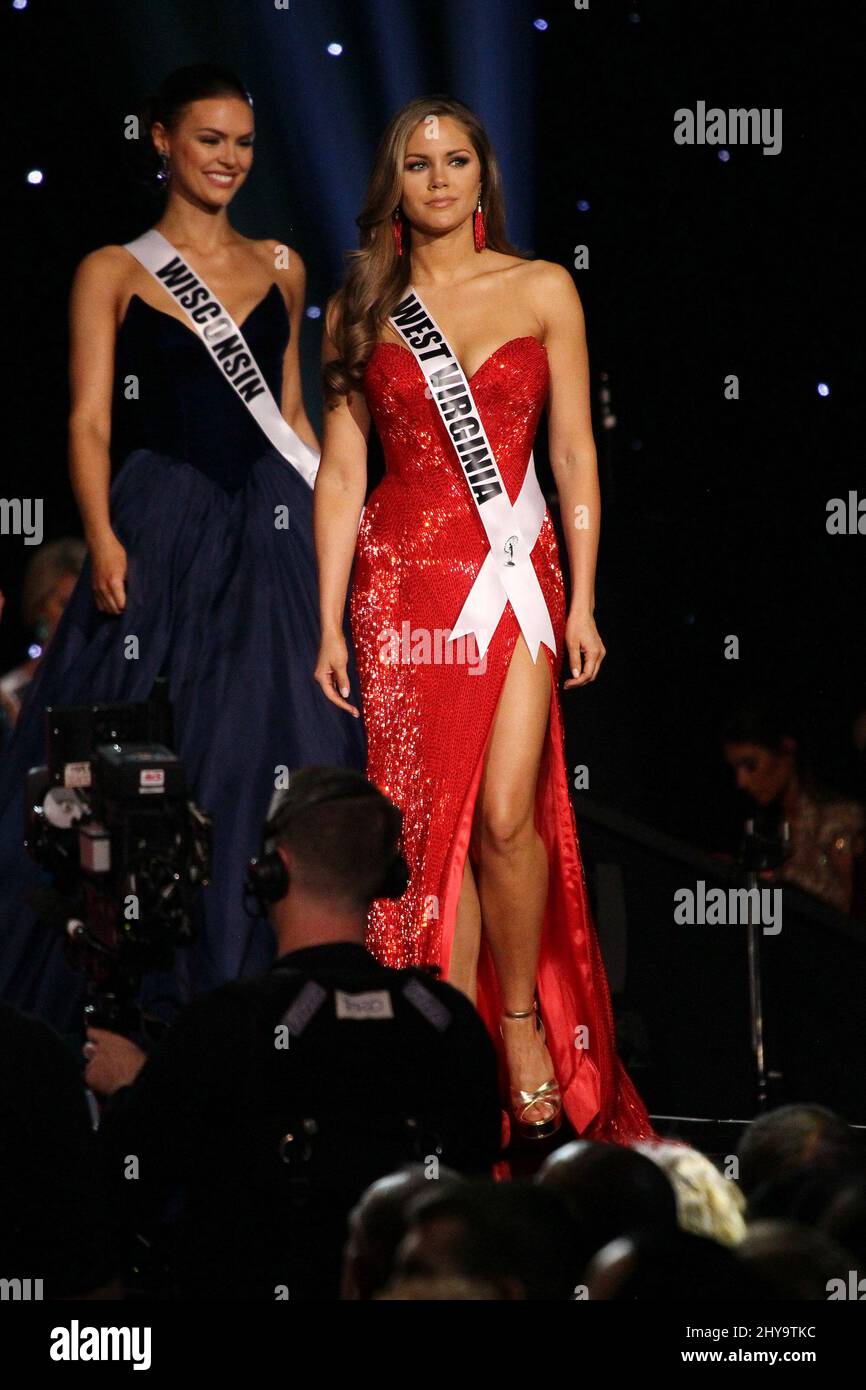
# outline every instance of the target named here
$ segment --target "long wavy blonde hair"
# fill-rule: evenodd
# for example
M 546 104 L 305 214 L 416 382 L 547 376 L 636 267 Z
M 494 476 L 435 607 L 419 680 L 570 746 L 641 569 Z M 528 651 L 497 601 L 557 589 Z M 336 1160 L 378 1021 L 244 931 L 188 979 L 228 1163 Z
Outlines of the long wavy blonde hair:
M 412 131 L 428 117 L 449 117 L 463 125 L 481 165 L 481 202 L 488 248 L 505 254 L 522 255 L 507 239 L 501 172 L 488 135 L 478 117 L 460 102 L 444 95 L 415 98 L 394 114 L 380 139 L 363 208 L 356 220 L 360 230 L 360 248 L 347 254 L 348 265 L 343 284 L 334 297 L 329 316 L 329 332 L 339 354 L 322 370 L 326 396 L 346 395 L 361 386 L 366 365 L 388 317 L 407 289 L 410 277 L 410 227 L 402 213 L 404 255 L 398 257 L 392 227 L 393 212 L 400 207 L 406 150 Z

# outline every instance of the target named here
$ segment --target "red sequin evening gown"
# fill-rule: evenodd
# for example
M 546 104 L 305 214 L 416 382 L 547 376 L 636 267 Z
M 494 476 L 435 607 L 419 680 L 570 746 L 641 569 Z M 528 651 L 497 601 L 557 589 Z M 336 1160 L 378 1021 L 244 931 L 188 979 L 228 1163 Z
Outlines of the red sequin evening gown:
M 368 918 L 368 946 L 381 962 L 396 967 L 437 964 L 447 980 L 456 913 L 482 763 L 498 700 L 520 629 L 508 602 L 483 660 L 470 638 L 463 641 L 463 661 L 430 660 L 434 635 L 451 631 L 489 547 L 473 499 L 417 362 L 407 348 L 388 342 L 375 346 L 366 370 L 364 393 L 383 445 L 387 472 L 368 500 L 358 533 L 350 609 L 368 743 L 368 777 L 404 810 L 402 848 L 412 873 L 408 890 L 400 900 L 376 900 Z M 551 672 L 550 715 L 537 786 L 536 823 L 548 855 L 549 884 L 537 982 L 538 999 L 566 1113 L 577 1134 L 624 1144 L 655 1136 L 643 1103 L 615 1051 L 609 989 L 591 917 L 568 784 L 557 686 L 564 638 L 565 599 L 557 542 L 548 512 L 531 556 L 551 616 L 559 657 L 540 645 Z M 475 371 L 470 384 L 512 503 L 519 492 L 550 381 L 546 349 L 529 335 L 505 343 Z M 491 958 L 482 944 L 477 1007 L 499 1049 L 503 1084 L 507 1084 L 498 1025 L 500 1004 Z M 431 651 L 423 652 L 424 634 L 430 634 Z

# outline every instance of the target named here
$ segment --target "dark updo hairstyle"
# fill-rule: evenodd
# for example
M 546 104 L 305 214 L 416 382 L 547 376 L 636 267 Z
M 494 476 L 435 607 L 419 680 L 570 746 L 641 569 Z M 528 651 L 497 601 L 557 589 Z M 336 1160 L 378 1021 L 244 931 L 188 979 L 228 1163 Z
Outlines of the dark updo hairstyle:
M 783 751 L 784 740 L 788 737 L 794 737 L 799 744 L 802 731 L 791 715 L 791 711 L 781 703 L 777 703 L 769 699 L 754 697 L 743 702 L 728 714 L 723 724 L 723 743 L 757 745 L 779 755 Z
M 783 695 L 775 697 L 762 694 L 753 694 L 728 713 L 722 728 L 722 743 L 755 745 L 778 755 L 786 752 L 785 741 L 792 737 L 796 745 L 792 752 L 793 761 L 801 785 L 813 795 L 820 795 L 821 789 L 816 779 L 813 735 L 806 715 Z
M 196 63 L 176 69 L 165 78 L 157 89 L 145 102 L 139 113 L 140 139 L 137 143 L 141 164 L 140 175 L 152 189 L 160 191 L 165 187 L 156 180 L 160 162 L 152 137 L 152 128 L 155 123 L 160 123 L 170 130 L 175 126 L 184 108 L 195 101 L 227 96 L 240 98 L 253 108 L 253 98 L 238 76 L 227 68 L 208 63 Z

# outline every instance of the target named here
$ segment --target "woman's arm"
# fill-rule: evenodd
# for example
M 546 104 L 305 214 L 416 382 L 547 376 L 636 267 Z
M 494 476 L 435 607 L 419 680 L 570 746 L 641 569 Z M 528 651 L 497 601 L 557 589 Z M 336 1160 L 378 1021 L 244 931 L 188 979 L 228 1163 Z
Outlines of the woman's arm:
M 319 442 L 306 413 L 303 398 L 299 350 L 306 291 L 306 277 L 304 264 L 297 252 L 273 241 L 271 247 L 281 290 L 286 298 L 290 317 L 290 334 L 283 362 L 281 409 L 283 416 L 299 437 L 318 452 Z M 279 267 L 278 256 L 288 252 L 288 264 L 283 268 Z
M 347 670 L 347 649 L 343 634 L 343 621 L 347 591 L 367 481 L 367 446 L 370 418 L 362 393 L 356 391 L 326 403 L 323 434 L 323 449 L 314 491 L 313 524 L 319 583 L 321 646 L 315 678 L 331 701 L 359 717 L 359 710 L 341 697 L 350 694 Z M 339 355 L 330 334 L 332 309 L 329 305 L 322 351 L 323 364 Z
M 93 588 L 97 606 L 104 612 L 120 613 L 125 605 L 126 554 L 113 532 L 109 515 L 111 411 L 118 299 L 123 275 L 128 271 L 128 255 L 119 247 L 108 246 L 91 253 L 82 260 L 73 279 L 70 298 L 70 369 L 69 462 L 71 479 L 93 565 Z
M 863 813 L 858 805 L 850 805 L 841 816 L 834 817 L 824 831 L 825 835 L 829 832 L 824 848 L 831 869 L 837 883 L 838 905 L 846 913 L 851 913 L 855 883 L 855 869 L 864 852 Z
M 543 325 L 551 377 L 549 403 L 549 453 L 560 501 L 561 513 L 571 574 L 571 596 L 565 633 L 572 678 L 565 681 L 565 689 L 595 680 L 605 651 L 594 622 L 596 565 L 600 530 L 600 493 L 590 407 L 589 366 L 583 310 L 570 274 L 562 266 L 539 261 L 533 290 L 537 311 Z

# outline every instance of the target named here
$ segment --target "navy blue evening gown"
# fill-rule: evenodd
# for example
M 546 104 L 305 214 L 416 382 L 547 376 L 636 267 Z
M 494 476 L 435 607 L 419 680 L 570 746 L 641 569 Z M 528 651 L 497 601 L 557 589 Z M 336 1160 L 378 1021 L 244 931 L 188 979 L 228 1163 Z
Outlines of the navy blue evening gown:
M 157 675 L 167 675 L 174 712 L 175 740 L 192 797 L 214 819 L 213 882 L 200 894 L 200 939 L 179 960 L 175 980 L 180 998 L 266 968 L 274 952 L 267 920 L 246 918 L 241 901 L 246 862 L 256 851 L 278 768 L 320 763 L 366 768 L 366 749 L 362 723 L 327 702 L 312 678 L 319 638 L 316 568 L 312 537 L 312 492 L 300 476 L 269 443 L 192 329 L 133 295 L 117 338 L 113 450 L 124 460 L 110 487 L 111 522 L 128 555 L 127 605 L 119 617 L 100 613 L 93 600 L 89 559 L 25 700 L 14 737 L 0 764 L 0 997 L 65 1029 L 74 1026 L 83 1000 L 83 981 L 67 964 L 56 931 L 36 919 L 23 894 L 47 880 L 22 847 L 23 779 L 27 768 L 45 762 L 44 706 L 148 699 Z M 244 322 L 245 335 L 278 402 L 289 323 L 282 295 L 275 284 Z M 130 634 L 138 638 L 138 659 L 126 659 L 123 645 Z M 288 507 L 288 530 L 276 526 L 277 509 Z M 359 689 L 347 624 L 352 688 Z

